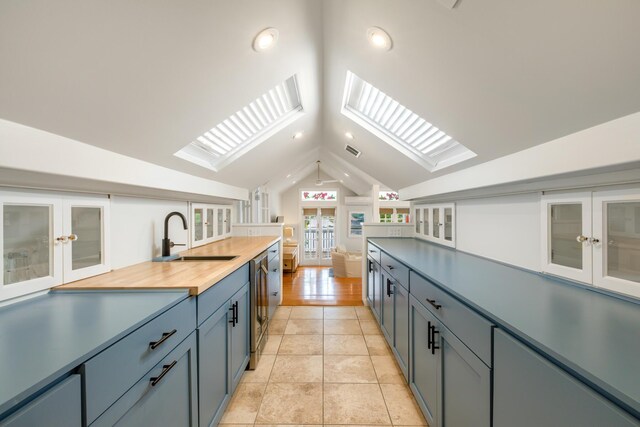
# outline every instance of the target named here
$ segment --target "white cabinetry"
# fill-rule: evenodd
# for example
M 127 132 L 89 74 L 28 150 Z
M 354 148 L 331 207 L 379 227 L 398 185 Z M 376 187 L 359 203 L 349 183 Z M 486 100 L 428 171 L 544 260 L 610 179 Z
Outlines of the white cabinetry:
M 630 295 L 640 296 L 640 189 L 574 193 L 559 195 L 543 195 L 542 200 L 542 267 L 543 271 Z
M 191 203 L 191 246 L 196 247 L 229 237 L 231 236 L 231 226 L 232 206 L 203 204 Z
M 452 202 L 451 204 L 425 205 L 416 205 L 413 210 L 414 216 L 416 237 L 453 247 L 455 247 L 455 206 Z
M 3 269 L 0 279 L 0 300 L 16 297 L 87 277 L 110 271 L 109 201 L 107 197 L 87 197 L 63 196 L 36 193 L 0 192 L 0 216 L 2 220 L 0 231 L 0 255 L 2 259 Z

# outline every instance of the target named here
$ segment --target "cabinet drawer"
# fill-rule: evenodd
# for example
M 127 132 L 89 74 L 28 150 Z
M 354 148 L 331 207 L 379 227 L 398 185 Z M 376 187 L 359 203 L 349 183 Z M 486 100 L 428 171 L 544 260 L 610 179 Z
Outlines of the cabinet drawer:
M 491 368 L 491 336 L 492 324 L 488 321 L 433 283 L 411 271 L 410 276 L 410 293 L 422 304 L 426 307 L 487 365 Z
M 270 274 L 275 273 L 279 274 L 280 270 L 280 259 L 279 254 L 268 260 L 268 269 Z
M 268 251 L 268 259 L 270 263 L 272 259 L 273 258 L 276 256 L 279 256 L 279 243 L 276 243 L 274 244 L 268 248 L 267 253 Z
M 384 252 L 381 252 L 381 259 L 380 263 L 385 270 L 403 286 L 409 290 L 409 268 L 407 267 L 399 261 Z
M 128 335 L 88 361 L 82 367 L 85 377 L 85 389 L 87 422 L 91 423 L 176 346 L 188 336 L 196 327 L 195 298 L 188 298 Z M 162 340 L 163 334 L 174 332 L 152 350 L 150 343 Z
M 378 263 L 380 263 L 380 259 L 381 250 L 376 246 L 370 242 L 368 242 L 367 247 L 367 253 L 372 259 Z
M 294 261 L 290 259 L 286 259 L 284 260 L 283 261 L 283 269 L 288 271 L 291 270 L 292 270 L 293 262 Z
M 249 264 L 247 263 L 217 283 L 209 289 L 197 297 L 197 323 L 200 325 L 237 292 L 243 286 L 249 281 Z
M 5 427 L 30 427 L 37 426 L 60 427 L 80 427 L 82 423 L 81 390 L 81 382 L 80 375 L 72 375 L 45 393 L 34 400 L 5 420 L 0 422 L 0 426 Z
M 151 426 L 158 427 L 173 427 L 177 426 L 192 427 L 197 427 L 198 412 L 197 391 L 197 373 L 196 334 L 194 331 L 187 339 L 180 344 L 131 387 L 121 398 L 93 423 L 92 427 L 112 426 L 125 427 Z

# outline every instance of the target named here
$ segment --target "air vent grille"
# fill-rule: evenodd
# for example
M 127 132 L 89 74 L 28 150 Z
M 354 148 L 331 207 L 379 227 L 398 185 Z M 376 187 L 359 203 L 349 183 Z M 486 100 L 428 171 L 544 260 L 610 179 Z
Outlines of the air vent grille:
M 433 171 L 455 164 L 476 156 L 476 154 L 444 132 L 369 83 L 348 70 L 342 107 L 342 114 L 354 121 L 367 130 L 428 170 Z
M 361 154 L 361 152 L 352 146 L 348 144 L 345 146 L 345 150 L 356 157 L 356 158 L 360 156 Z
M 175 154 L 176 156 L 210 169 L 218 171 L 249 151 L 300 117 L 304 112 L 300 99 L 295 75 L 294 75 L 259 97 L 193 141 Z

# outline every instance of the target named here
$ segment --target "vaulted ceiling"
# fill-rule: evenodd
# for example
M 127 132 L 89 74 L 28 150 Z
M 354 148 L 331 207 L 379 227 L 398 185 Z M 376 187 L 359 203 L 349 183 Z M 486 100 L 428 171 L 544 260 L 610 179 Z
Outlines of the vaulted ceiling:
M 96 0 L 27 0 L 0 2 L 0 117 L 184 172 L 247 188 L 265 184 L 279 192 L 311 172 L 320 158 L 324 172 L 341 180 L 356 193 L 365 193 L 373 183 L 396 189 L 509 154 L 640 110 L 640 56 L 637 51 L 640 44 L 640 3 L 636 0 L 587 1 L 581 0 L 462 0 L 451 10 L 438 0 L 116 0 L 107 2 Z M 355 73 L 434 124 L 477 153 L 477 157 L 432 174 L 339 113 L 347 69 Z M 305 115 L 218 173 L 195 165 L 172 155 L 191 141 L 294 73 L 297 77 Z M 250 47 L 255 34 L 269 26 L 281 32 L 274 49 L 259 54 Z M 393 38 L 393 50 L 376 50 L 366 40 L 366 30 L 373 25 L 385 29 Z M 347 142 L 363 152 L 357 159 L 343 149 Z M 305 132 L 300 140 L 291 138 L 298 131 Z M 345 138 L 346 130 L 356 137 L 351 142 Z

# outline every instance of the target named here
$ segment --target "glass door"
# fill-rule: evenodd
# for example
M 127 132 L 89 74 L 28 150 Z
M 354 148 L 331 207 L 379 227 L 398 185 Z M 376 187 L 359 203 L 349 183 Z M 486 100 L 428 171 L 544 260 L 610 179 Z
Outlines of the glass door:
M 336 207 L 324 207 L 322 208 L 302 208 L 304 233 L 303 234 L 303 255 L 302 262 L 306 265 L 331 265 L 331 249 L 335 247 L 335 231 Z
M 64 215 L 63 231 L 64 273 L 64 281 L 68 282 L 110 271 L 109 248 L 109 237 L 105 230 L 105 224 L 109 223 L 109 200 L 84 199 L 82 198 L 65 200 L 63 205 Z
M 3 270 L 0 276 L 0 300 L 12 298 L 61 284 L 63 279 L 62 248 L 63 244 L 62 215 L 62 200 L 36 196 L 23 196 L 10 193 L 0 193 L 0 216 L 2 223 L 0 230 L 0 254 Z
M 633 295 L 640 296 L 640 190 L 619 190 L 618 191 L 596 192 L 593 197 L 593 234 L 592 241 L 594 265 L 594 285 Z
M 587 192 L 559 195 L 543 196 L 541 205 L 544 225 L 542 235 L 543 239 L 542 246 L 543 271 L 588 283 L 592 281 L 591 224 L 591 194 Z
M 206 235 L 206 239 L 213 239 L 214 237 L 214 213 L 215 209 L 211 208 L 207 208 L 206 211 L 206 219 L 204 223 L 205 227 Z

